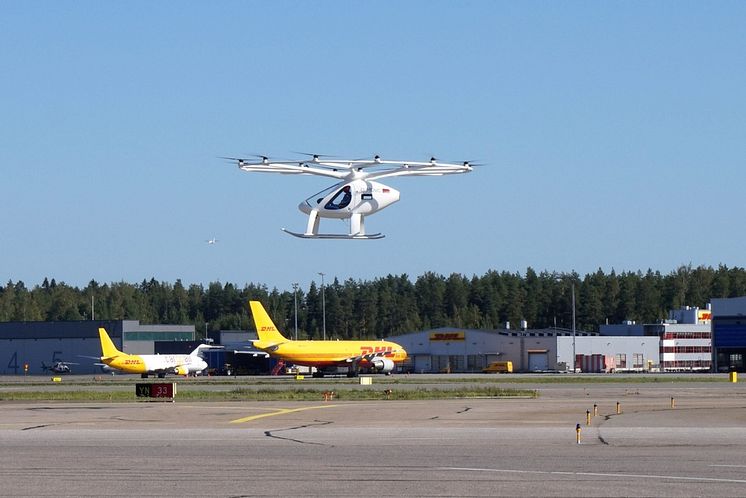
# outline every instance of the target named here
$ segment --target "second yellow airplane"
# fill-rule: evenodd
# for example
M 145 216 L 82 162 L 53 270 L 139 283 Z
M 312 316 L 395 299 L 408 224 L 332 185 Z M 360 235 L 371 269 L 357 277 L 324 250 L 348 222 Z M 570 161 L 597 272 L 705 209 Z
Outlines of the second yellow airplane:
M 166 374 L 189 375 L 197 375 L 209 366 L 201 356 L 202 350 L 217 348 L 209 345 L 201 344 L 188 355 L 183 354 L 147 355 L 135 355 L 124 353 L 116 347 L 104 328 L 99 328 L 99 335 L 102 349 L 101 364 L 111 369 L 126 373 L 140 374 L 145 379 L 150 374 L 156 375 L 162 379 Z
M 317 341 L 295 341 L 285 338 L 277 329 L 261 303 L 257 301 L 249 301 L 259 340 L 253 341 L 253 346 L 268 353 L 274 357 L 296 365 L 314 367 L 318 370 L 313 376 L 322 378 L 325 373 L 336 373 L 339 367 L 346 367 L 348 377 L 357 376 L 360 372 L 391 373 L 397 364 L 407 359 L 407 354 L 403 347 L 396 343 L 387 341 L 367 340 Z

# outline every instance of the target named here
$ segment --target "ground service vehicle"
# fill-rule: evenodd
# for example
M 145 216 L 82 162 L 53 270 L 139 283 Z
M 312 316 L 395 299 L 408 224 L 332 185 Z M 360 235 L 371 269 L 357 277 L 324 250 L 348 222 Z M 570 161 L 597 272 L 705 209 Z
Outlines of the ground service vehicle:
M 482 371 L 484 373 L 513 373 L 513 368 L 512 361 L 500 361 L 496 362 L 492 362 L 485 367 Z

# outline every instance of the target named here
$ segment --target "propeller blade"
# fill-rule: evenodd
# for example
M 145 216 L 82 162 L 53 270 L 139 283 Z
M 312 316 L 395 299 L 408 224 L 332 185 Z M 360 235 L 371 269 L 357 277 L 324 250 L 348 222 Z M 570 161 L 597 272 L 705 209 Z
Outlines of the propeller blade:
M 486 163 L 471 161 L 464 161 L 461 163 L 465 166 L 474 167 L 479 167 L 488 165 Z
M 237 163 L 238 167 L 240 167 L 244 165 L 247 161 L 247 159 L 234 157 L 218 156 L 221 159 L 228 161 L 232 163 Z
M 248 157 L 260 159 L 262 163 L 266 164 L 270 164 L 270 159 L 268 156 L 259 154 L 247 154 L 246 157 L 240 158 L 242 157 L 237 157 L 217 156 L 220 158 L 226 160 L 239 162 L 239 166 L 246 162 L 253 162 L 246 158 Z M 272 162 L 286 162 L 284 161 L 277 161 L 273 160 Z
M 290 151 L 296 154 L 298 154 L 308 156 L 314 159 L 315 160 L 322 158 L 334 158 L 339 156 L 324 154 L 311 153 L 299 151 Z
M 382 159 L 380 155 L 379 154 L 375 154 L 372 158 L 370 156 L 362 158 L 357 158 L 350 161 L 354 163 L 359 162 L 369 162 L 380 163 Z

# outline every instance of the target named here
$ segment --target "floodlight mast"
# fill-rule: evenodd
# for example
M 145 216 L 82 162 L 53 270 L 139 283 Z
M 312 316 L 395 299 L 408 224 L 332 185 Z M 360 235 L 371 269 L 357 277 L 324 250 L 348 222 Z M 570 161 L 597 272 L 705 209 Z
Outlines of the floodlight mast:
M 299 284 L 294 282 L 292 285 L 294 292 L 294 340 L 298 341 L 298 324 L 297 301 L 297 292 Z
M 250 172 L 324 176 L 338 180 L 334 185 L 308 198 L 299 204 L 299 209 L 309 216 L 306 231 L 299 233 L 284 229 L 289 234 L 300 238 L 323 239 L 379 239 L 385 236 L 380 233 L 367 234 L 364 219 L 399 201 L 399 191 L 376 181 L 388 177 L 421 176 L 439 176 L 472 172 L 473 166 L 470 161 L 455 163 L 443 162 L 434 157 L 427 161 L 386 160 L 377 155 L 368 159 L 331 159 L 327 156 L 303 153 L 311 158 L 300 160 L 274 160 L 264 156 L 257 156 L 259 161 L 241 158 L 224 158 L 236 162 L 240 170 Z M 350 219 L 350 229 L 348 234 L 319 233 L 320 218 Z
M 324 279 L 325 273 L 321 272 L 317 272 L 321 277 L 322 304 L 322 312 L 323 334 L 323 340 L 326 340 L 326 328 L 325 305 L 325 290 Z

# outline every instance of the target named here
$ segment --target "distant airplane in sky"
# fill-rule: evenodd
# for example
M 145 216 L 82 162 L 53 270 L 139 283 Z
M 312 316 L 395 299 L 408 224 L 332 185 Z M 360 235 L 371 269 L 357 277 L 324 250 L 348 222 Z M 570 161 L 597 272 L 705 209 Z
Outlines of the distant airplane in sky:
M 142 378 L 147 378 L 149 374 L 154 374 L 161 378 L 168 373 L 182 375 L 196 374 L 206 369 L 208 365 L 200 355 L 202 350 L 207 349 L 220 348 L 220 346 L 213 346 L 201 344 L 193 351 L 189 355 L 179 354 L 149 355 L 132 355 L 124 353 L 117 349 L 104 328 L 99 328 L 99 333 L 102 350 L 101 362 L 107 366 L 125 373 L 141 374 Z
M 204 242 L 207 242 L 208 245 L 213 245 L 217 243 L 218 241 L 218 239 L 214 238 L 210 238 L 212 239 L 208 239 Z
M 304 341 L 295 341 L 287 339 L 278 331 L 261 303 L 257 301 L 249 301 L 259 340 L 253 341 L 254 347 L 268 353 L 272 356 L 296 365 L 316 367 L 317 371 L 313 377 L 323 377 L 324 373 L 336 373 L 338 367 L 346 367 L 348 377 L 356 377 L 360 371 L 390 374 L 394 369 L 396 363 L 403 361 L 408 357 L 403 347 L 393 342 L 378 340 Z

